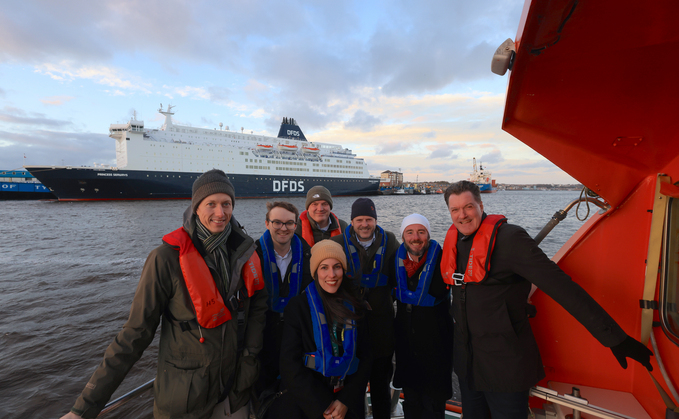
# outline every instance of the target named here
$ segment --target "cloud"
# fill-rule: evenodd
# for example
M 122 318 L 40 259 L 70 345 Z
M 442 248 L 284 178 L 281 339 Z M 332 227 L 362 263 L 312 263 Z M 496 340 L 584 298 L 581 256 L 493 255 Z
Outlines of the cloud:
M 4 98 L 6 95 L 6 93 L 4 89 L 0 88 L 0 98 Z
M 115 147 L 112 140 L 106 134 L 88 133 L 64 132 L 46 130 L 37 130 L 26 134 L 4 131 L 0 131 L 0 136 L 3 140 L 0 144 L 2 151 L 0 161 L 0 167 L 17 167 L 24 164 L 22 155 L 26 154 L 26 165 L 60 165 L 64 164 L 73 166 L 90 165 L 94 163 L 115 164 Z
M 372 131 L 373 128 L 378 125 L 382 122 L 381 118 L 376 117 L 370 114 L 363 110 L 359 109 L 353 115 L 350 120 L 344 123 L 344 128 L 351 130 L 358 130 L 363 132 L 367 132 Z
M 1 121 L 11 124 L 33 126 L 43 126 L 56 128 L 70 126 L 73 122 L 47 118 L 44 114 L 34 113 L 29 114 L 22 110 L 11 107 L 5 107 L 0 113 L 0 121 Z
M 427 149 L 431 151 L 431 154 L 426 159 L 439 159 L 443 158 L 448 159 L 456 159 L 460 156 L 454 154 L 454 151 L 463 147 L 465 145 L 457 144 L 451 144 L 445 143 L 431 146 L 427 146 Z
M 480 163 L 499 163 L 504 161 L 505 160 L 500 150 L 499 149 L 495 149 L 490 152 L 483 155 L 482 155 L 480 159 L 478 159 Z
M 63 60 L 59 62 L 47 62 L 35 66 L 35 71 L 40 74 L 46 75 L 53 79 L 58 81 L 69 82 L 82 79 L 92 81 L 94 83 L 117 88 L 113 92 L 122 90 L 131 91 L 138 91 L 143 93 L 150 94 L 151 92 L 149 84 L 142 82 L 139 78 L 126 75 L 121 70 L 106 66 L 100 65 L 81 65 L 76 63 Z
M 380 143 L 377 147 L 375 151 L 377 155 L 386 154 L 393 154 L 403 152 L 415 146 L 414 142 L 388 142 L 386 143 Z
M 41 102 L 46 105 L 56 106 L 60 106 L 64 104 L 64 103 L 72 100 L 75 98 L 72 96 L 50 96 L 52 97 L 48 97 L 41 99 Z

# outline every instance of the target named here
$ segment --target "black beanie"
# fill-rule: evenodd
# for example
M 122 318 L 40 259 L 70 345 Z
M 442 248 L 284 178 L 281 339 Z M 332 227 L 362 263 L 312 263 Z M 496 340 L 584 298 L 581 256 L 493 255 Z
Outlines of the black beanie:
M 196 211 L 201 202 L 207 197 L 213 194 L 220 193 L 224 193 L 230 196 L 232 201 L 232 206 L 235 206 L 235 191 L 232 184 L 223 171 L 216 169 L 212 169 L 203 174 L 194 181 L 192 188 L 192 202 L 191 204 L 193 213 L 196 213 Z
M 359 198 L 352 204 L 351 217 L 352 220 L 359 216 L 369 216 L 373 218 L 377 219 L 377 216 L 374 204 L 372 200 L 368 198 Z

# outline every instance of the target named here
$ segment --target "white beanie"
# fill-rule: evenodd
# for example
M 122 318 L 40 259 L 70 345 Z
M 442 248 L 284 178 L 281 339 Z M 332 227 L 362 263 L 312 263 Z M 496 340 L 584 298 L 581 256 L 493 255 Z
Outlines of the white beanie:
M 416 224 L 419 224 L 424 226 L 430 235 L 430 226 L 429 221 L 425 217 L 418 213 L 414 213 L 404 218 L 402 222 L 400 232 L 403 237 L 403 233 L 408 226 Z

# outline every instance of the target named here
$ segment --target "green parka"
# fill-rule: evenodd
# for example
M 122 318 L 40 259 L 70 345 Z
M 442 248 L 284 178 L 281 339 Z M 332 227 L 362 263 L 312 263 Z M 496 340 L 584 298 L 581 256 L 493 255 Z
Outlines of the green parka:
M 238 323 L 236 312 L 233 319 L 213 329 L 197 328 L 196 315 L 179 264 L 178 249 L 164 243 L 148 255 L 133 301 L 128 320 L 106 351 L 103 360 L 92 376 L 71 411 L 86 418 L 95 418 L 134 364 L 152 341 L 156 330 L 162 319 L 156 380 L 154 386 L 154 417 L 159 418 L 204 418 L 210 416 L 226 384 L 235 371 L 234 383 L 229 395 L 231 411 L 235 411 L 249 402 L 250 387 L 256 382 L 259 372 L 259 364 L 256 356 L 262 348 L 262 338 L 267 307 L 265 289 L 243 300 L 245 329 L 242 354 L 237 355 Z M 241 269 L 255 250 L 253 239 L 246 234 L 233 217 L 230 222 L 232 231 L 226 243 L 229 251 L 231 271 L 229 297 L 243 288 Z M 184 227 L 206 261 L 215 279 L 220 277 L 211 256 L 206 257 L 202 244 L 195 234 L 195 216 L 189 208 L 184 215 Z M 195 325 L 190 330 L 182 331 L 180 321 Z M 204 343 L 199 342 L 202 333 Z

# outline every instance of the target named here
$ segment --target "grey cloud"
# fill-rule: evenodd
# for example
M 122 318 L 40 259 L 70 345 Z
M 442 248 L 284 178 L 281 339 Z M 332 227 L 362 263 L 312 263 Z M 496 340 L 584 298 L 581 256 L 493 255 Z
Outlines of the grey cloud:
M 232 92 L 229 88 L 217 86 L 211 86 L 207 88 L 207 90 L 211 101 L 220 104 L 226 104 L 229 102 Z
M 452 170 L 456 170 L 457 168 L 451 164 L 436 164 L 438 165 L 433 165 L 429 166 L 429 168 L 436 172 L 443 173 L 447 173 L 451 171 Z
M 26 165 L 59 165 L 63 164 L 77 166 L 90 165 L 94 163 L 115 164 L 115 147 L 112 140 L 106 134 L 64 132 L 39 130 L 26 134 L 0 131 L 0 154 L 0 167 L 16 167 L 18 162 L 23 160 L 23 154 L 27 156 Z
M 0 121 L 12 124 L 42 126 L 58 128 L 56 127 L 65 127 L 73 124 L 69 121 L 57 120 L 48 118 L 43 114 L 34 113 L 30 115 L 26 114 L 23 110 L 11 107 L 5 107 L 0 113 Z
M 393 154 L 404 151 L 412 147 L 415 144 L 408 142 L 392 142 L 390 143 L 382 143 L 378 145 L 375 151 L 377 155 L 384 154 Z
M 439 159 L 443 158 L 448 159 L 455 159 L 459 157 L 458 155 L 454 154 L 454 150 L 460 148 L 454 145 L 446 144 L 442 144 L 433 147 L 429 147 L 432 151 L 430 155 L 426 158 L 431 159 Z
M 371 131 L 374 127 L 382 123 L 382 119 L 374 116 L 362 110 L 357 110 L 351 118 L 351 119 L 344 124 L 344 128 L 351 130 L 358 130 L 363 132 L 367 132 Z
M 505 160 L 500 150 L 499 149 L 495 149 L 490 152 L 483 155 L 478 160 L 483 163 L 497 163 L 502 162 Z

